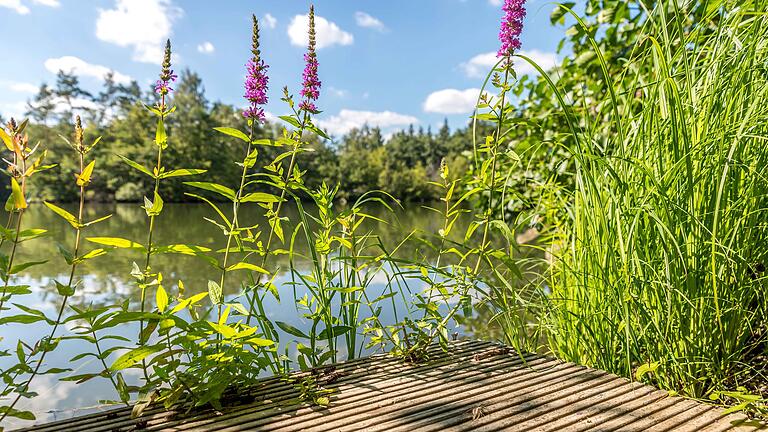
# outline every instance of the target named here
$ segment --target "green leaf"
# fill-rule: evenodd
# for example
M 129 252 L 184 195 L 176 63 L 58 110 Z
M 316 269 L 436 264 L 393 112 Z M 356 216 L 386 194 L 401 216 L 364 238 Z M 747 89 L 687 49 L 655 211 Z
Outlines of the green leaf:
M 82 224 L 83 227 L 86 227 L 100 222 L 108 219 L 112 217 L 112 214 L 109 214 L 109 215 L 96 219 L 86 223 Z
M 25 241 L 40 237 L 46 235 L 48 232 L 48 230 L 42 229 L 27 229 L 19 232 L 19 237 L 20 241 Z
M 162 199 L 159 194 L 155 190 L 154 195 L 154 200 L 150 201 L 148 198 L 144 197 L 144 201 L 145 205 L 141 208 L 145 208 L 146 214 L 150 217 L 154 216 L 158 216 L 162 211 L 164 203 Z
M 736 412 L 742 411 L 748 408 L 750 404 L 749 402 L 743 402 L 736 405 L 730 407 L 726 409 L 722 412 L 722 415 L 727 415 Z
M 1 127 L 0 128 L 0 138 L 8 149 L 12 152 L 14 151 L 13 141 L 10 135 L 7 134 L 5 130 Z
M 43 261 L 36 261 L 19 264 L 12 267 L 8 273 L 9 274 L 16 274 L 24 270 L 33 266 L 44 264 L 48 262 L 47 260 Z
M 236 334 L 236 330 L 229 326 L 225 324 L 221 324 L 212 322 L 207 323 L 218 333 L 222 335 L 226 339 L 232 338 Z
M 279 116 L 279 118 L 297 128 L 301 127 L 300 123 L 294 118 L 290 116 L 286 115 L 282 116 Z
M 153 250 L 153 254 L 176 253 L 185 255 L 196 256 L 202 253 L 206 252 L 210 252 L 211 249 L 206 247 L 193 245 L 178 244 L 169 245 L 163 246 Z
M 61 381 L 74 381 L 78 384 L 89 381 L 89 380 L 102 375 L 99 373 L 88 373 L 86 374 L 82 374 L 69 376 L 60 378 Z
M 167 147 L 167 136 L 166 132 L 162 118 L 158 119 L 155 140 L 156 144 L 163 149 Z
M 130 367 L 147 357 L 162 350 L 164 346 L 160 345 L 155 345 L 151 346 L 142 346 L 129 351 L 118 358 L 108 369 L 112 372 L 116 372 Z
M 262 338 L 254 337 L 246 340 L 245 342 L 252 345 L 257 346 L 271 346 L 275 344 L 275 342 L 271 340 Z
M 645 374 L 651 373 L 656 371 L 661 364 L 658 362 L 649 362 L 651 363 L 646 363 L 642 365 L 636 370 L 635 377 L 636 381 L 640 381 Z
M 155 177 L 150 170 L 141 165 L 140 164 L 125 157 L 120 155 L 118 155 L 124 162 L 133 168 L 149 176 L 154 178 Z
M 12 191 L 11 195 L 12 201 L 12 208 L 17 210 L 22 209 L 27 209 L 28 205 L 22 191 L 20 186 L 14 177 L 11 177 L 11 187 Z M 6 209 L 8 207 L 6 204 Z
M 228 127 L 217 127 L 213 129 L 223 134 L 237 138 L 246 142 L 251 142 L 250 138 L 243 132 L 237 129 Z
M 253 193 L 249 193 L 244 196 L 240 198 L 240 202 L 250 202 L 267 203 L 271 203 L 280 202 L 281 200 L 279 197 L 271 194 L 260 192 L 255 192 Z
M 74 260 L 74 261 L 78 263 L 94 258 L 101 256 L 106 254 L 108 252 L 104 249 L 102 248 L 98 248 L 93 250 L 92 250 Z
M 116 376 L 117 386 L 116 384 L 117 389 L 116 389 L 122 402 L 125 402 L 129 400 L 130 396 L 127 385 L 121 373 L 117 373 Z
M 78 186 L 86 186 L 90 183 L 92 174 L 95 164 L 95 160 L 92 160 L 83 170 L 80 174 L 76 174 L 76 182 Z
M 13 418 L 16 418 L 22 420 L 27 420 L 31 421 L 36 419 L 35 415 L 29 411 L 22 411 L 12 408 L 8 406 L 0 406 L 0 414 L 3 414 Z
M 264 274 L 269 274 L 268 271 L 256 265 L 244 262 L 240 262 L 231 266 L 226 269 L 227 271 L 242 270 L 248 270 L 253 271 Z
M 337 337 L 342 335 L 354 329 L 350 326 L 339 325 L 341 326 L 332 326 L 332 337 Z M 318 336 L 319 339 L 328 339 L 328 328 L 322 330 Z
M 170 313 L 174 314 L 182 310 L 195 304 L 210 294 L 208 292 L 204 292 L 195 295 L 189 298 L 185 299 L 180 302 L 172 309 Z
M 223 296 L 222 289 L 218 283 L 209 279 L 208 284 L 208 294 L 213 304 L 216 305 L 222 304 L 223 300 Z
M 71 286 L 66 285 L 54 280 L 58 293 L 63 296 L 70 296 L 74 294 L 75 292 L 75 288 Z
M 311 124 L 307 125 L 306 129 L 312 132 L 313 132 L 324 139 L 329 140 L 331 139 L 324 131 L 313 124 L 309 123 Z
M 114 237 L 89 237 L 85 239 L 94 243 L 118 248 L 140 250 L 138 251 L 147 252 L 144 246 L 140 244 L 126 239 Z
M 566 2 L 561 5 L 557 5 L 550 15 L 550 22 L 553 26 L 557 23 L 564 24 L 564 17 L 567 12 L 566 8 L 571 9 L 576 4 L 572 2 Z
M 360 286 L 355 286 L 351 287 L 329 287 L 330 290 L 336 291 L 342 293 L 350 293 L 360 291 L 364 289 L 364 287 Z
M 244 164 L 246 168 L 252 168 L 255 164 L 257 160 L 258 154 L 258 149 L 253 149 L 247 156 L 244 161 Z
M 279 321 L 275 321 L 276 325 L 285 332 L 293 336 L 300 337 L 300 338 L 309 339 L 309 337 L 300 330 L 293 326 L 284 322 Z
M 191 186 L 196 188 L 214 192 L 223 196 L 231 200 L 231 201 L 235 201 L 236 195 L 234 190 L 225 186 L 214 183 L 208 182 L 184 182 L 185 185 Z
M 4 288 L 0 291 L 4 290 L 7 297 L 18 295 L 23 295 L 30 294 L 31 291 L 28 285 L 11 285 Z
M 33 315 L 18 314 L 16 315 L 0 318 L 0 325 L 10 323 L 29 324 L 45 320 L 45 316 Z
M 185 176 L 189 176 L 198 175 L 207 172 L 207 170 L 201 169 L 178 169 L 165 172 L 159 175 L 158 178 L 163 179 L 175 177 Z
M 165 290 L 162 285 L 158 285 L 156 296 L 156 303 L 159 311 L 162 313 L 164 312 L 168 305 L 169 299 L 167 294 Z
M 58 215 L 64 219 L 77 230 L 80 226 L 80 225 L 76 217 L 67 211 L 51 203 L 44 201 L 44 205 Z

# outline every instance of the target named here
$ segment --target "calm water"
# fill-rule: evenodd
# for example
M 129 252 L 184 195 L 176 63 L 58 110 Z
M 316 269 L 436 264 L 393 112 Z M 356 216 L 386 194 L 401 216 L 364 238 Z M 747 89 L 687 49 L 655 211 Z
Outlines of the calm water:
M 18 252 L 17 262 L 48 260 L 46 264 L 30 268 L 13 283 L 30 285 L 34 293 L 12 300 L 43 312 L 53 319 L 61 299 L 55 288 L 54 279 L 66 282 L 70 268 L 57 251 L 57 242 L 70 248 L 74 241 L 74 230 L 63 220 L 44 207 L 37 205 L 31 207 L 24 216 L 24 228 L 47 228 L 50 236 L 23 243 Z M 133 261 L 143 262 L 139 253 L 122 250 L 88 261 L 77 270 L 81 283 L 69 303 L 77 305 L 114 304 L 127 298 L 137 303 L 141 295 L 129 275 Z M 83 384 L 60 382 L 53 376 L 38 376 L 33 383 L 31 390 L 40 393 L 38 397 L 18 403 L 17 409 L 34 411 L 40 421 L 72 416 L 72 409 L 97 405 L 100 400 L 116 399 L 114 391 L 107 380 L 95 379 Z M 159 244 L 185 243 L 210 247 L 223 247 L 222 231 L 215 226 L 204 221 L 203 217 L 213 217 L 210 208 L 201 204 L 167 204 L 157 223 L 155 242 Z M 145 213 L 137 204 L 93 205 L 88 210 L 87 221 L 112 213 L 112 218 L 89 229 L 85 236 L 110 236 L 121 237 L 144 243 L 147 222 Z M 218 279 L 218 272 L 199 258 L 180 255 L 153 256 L 153 268 L 162 272 L 166 281 L 183 279 L 188 295 L 206 290 L 208 279 Z M 434 233 L 442 227 L 442 223 L 435 213 L 416 206 L 393 214 L 371 211 L 391 222 L 376 228 L 385 246 L 394 247 L 414 228 Z M 289 283 L 287 256 L 283 255 L 272 262 L 271 267 L 279 270 L 275 283 L 280 292 L 280 302 L 268 295 L 267 314 L 272 321 L 283 321 L 306 331 L 310 325 L 301 318 L 294 304 L 294 289 Z M 70 364 L 69 359 L 78 353 L 92 350 L 92 346 L 74 341 L 64 341 L 55 352 L 47 354 L 45 369 L 52 367 L 68 367 L 74 369 L 73 375 L 101 370 L 95 362 L 79 362 Z M 50 331 L 49 325 L 39 323 L 25 326 L 7 325 L 3 327 L 0 349 L 13 351 L 19 338 L 31 344 Z M 259 217 L 260 209 L 254 206 L 244 208 L 241 220 L 267 227 L 267 223 Z M 386 287 L 386 276 L 382 273 L 370 287 L 370 299 L 380 295 Z M 239 283 L 232 277 L 225 288 L 226 294 L 231 299 L 239 294 Z M 133 339 L 138 330 L 127 325 L 120 333 Z M 408 284 L 408 289 L 414 292 L 426 289 L 424 285 L 415 281 Z M 417 253 L 413 248 L 405 247 L 402 252 L 407 256 Z M 384 321 L 393 322 L 392 311 L 384 313 Z M 295 210 L 288 209 L 286 216 L 296 221 Z M 451 328 L 462 334 L 473 333 L 471 329 Z M 8 367 L 8 357 L 0 359 L 0 367 Z M 291 341 L 291 336 L 282 334 L 281 343 Z M 98 247 L 86 242 L 84 251 Z M 398 309 L 405 309 L 402 299 L 397 302 Z M 286 227 L 286 238 L 290 237 L 291 227 Z M 62 328 L 58 335 L 65 335 L 69 330 Z M 299 288 L 296 294 L 300 298 L 305 293 Z M 75 208 L 66 208 L 74 213 Z

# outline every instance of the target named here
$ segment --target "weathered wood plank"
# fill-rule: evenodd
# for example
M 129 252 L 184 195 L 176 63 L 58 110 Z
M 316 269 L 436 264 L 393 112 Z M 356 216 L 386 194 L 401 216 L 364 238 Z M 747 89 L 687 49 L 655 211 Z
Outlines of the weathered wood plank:
M 764 425 L 747 422 L 743 415 L 724 415 L 721 409 L 681 398 L 669 396 L 664 392 L 600 371 L 538 355 L 521 356 L 508 349 L 486 342 L 465 341 L 453 343 L 447 354 L 436 347 L 430 350 L 430 361 L 418 364 L 410 364 L 382 355 L 341 363 L 317 373 L 324 388 L 334 390 L 329 409 L 311 407 L 300 401 L 296 385 L 284 379 L 272 378 L 263 380 L 250 391 L 238 396 L 238 402 L 221 413 L 211 409 L 197 409 L 187 413 L 155 407 L 149 409 L 138 419 L 130 419 L 130 409 L 120 408 L 28 428 L 21 431 L 51 432 L 206 431 L 234 432 L 243 431 L 394 431 L 580 431 L 735 431 L 742 432 L 763 430 Z M 293 374 L 292 379 L 307 376 L 305 372 Z

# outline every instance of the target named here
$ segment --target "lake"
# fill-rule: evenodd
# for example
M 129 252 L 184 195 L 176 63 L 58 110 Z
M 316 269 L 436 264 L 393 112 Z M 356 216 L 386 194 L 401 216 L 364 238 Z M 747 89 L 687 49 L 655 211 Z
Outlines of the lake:
M 49 236 L 22 243 L 17 253 L 17 263 L 44 260 L 48 263 L 28 268 L 11 283 L 29 285 L 34 293 L 24 296 L 14 297 L 13 301 L 43 312 L 54 319 L 61 301 L 53 280 L 66 283 L 70 268 L 58 253 L 57 242 L 71 249 L 76 234 L 68 223 L 41 205 L 32 205 L 25 214 L 23 228 L 46 228 Z M 129 297 L 134 305 L 139 302 L 140 292 L 130 274 L 133 261 L 143 262 L 140 253 L 127 250 L 116 250 L 106 255 L 87 261 L 76 270 L 80 283 L 70 305 L 111 305 Z M 31 387 L 39 396 L 30 400 L 22 400 L 16 408 L 36 412 L 39 421 L 72 416 L 72 409 L 98 405 L 99 401 L 117 399 L 113 389 L 107 379 L 94 379 L 82 384 L 58 381 L 54 375 L 37 376 Z M 224 237 L 219 227 L 205 221 L 204 217 L 214 217 L 211 208 L 203 204 L 167 204 L 156 223 L 155 244 L 191 244 L 213 248 L 224 246 Z M 114 215 L 109 219 L 86 230 L 85 237 L 110 236 L 121 237 L 145 244 L 147 220 L 145 212 L 136 204 L 101 204 L 87 206 L 85 221 L 110 214 Z M 386 247 L 395 247 L 413 228 L 435 234 L 444 224 L 437 214 L 418 205 L 411 205 L 405 210 L 398 210 L 393 213 L 374 208 L 369 212 L 386 220 L 388 224 L 377 224 L 376 230 Z M 153 269 L 163 273 L 165 281 L 183 280 L 188 296 L 207 290 L 208 279 L 218 280 L 219 272 L 199 258 L 181 255 L 161 255 L 153 257 Z M 266 313 L 272 321 L 282 321 L 306 331 L 309 324 L 296 309 L 294 295 L 301 297 L 306 293 L 290 284 L 289 263 L 286 255 L 280 255 L 269 267 L 278 269 L 276 281 L 281 301 L 267 295 Z M 79 374 L 101 370 L 95 360 L 70 363 L 70 358 L 79 353 L 93 350 L 92 346 L 78 341 L 63 341 L 55 351 L 47 355 L 44 370 L 53 367 L 75 369 L 65 374 Z M 31 345 L 51 330 L 45 322 L 26 325 L 4 325 L 0 349 L 14 351 L 19 337 Z M 450 331 L 466 335 L 482 336 L 486 330 L 487 318 L 471 317 L 466 321 L 469 328 L 451 326 Z M 241 208 L 241 222 L 268 227 L 267 222 L 260 216 L 262 208 L 255 206 Z M 240 282 L 232 272 L 224 293 L 230 299 L 240 294 Z M 371 296 L 378 296 L 387 287 L 385 277 L 370 284 Z M 137 329 L 133 326 L 126 326 L 118 333 L 135 340 Z M 413 292 L 427 288 L 420 281 L 409 280 L 407 288 Z M 418 251 L 407 243 L 400 252 L 404 256 L 411 256 Z M 296 209 L 286 208 L 285 215 L 292 221 L 297 220 Z M 8 367 L 13 356 L 0 358 L 0 367 Z M 384 310 L 383 321 L 394 322 L 392 312 Z M 282 333 L 281 345 L 292 340 L 292 336 Z M 98 246 L 84 242 L 83 252 Z M 402 297 L 395 303 L 398 309 L 405 308 Z M 66 336 L 68 329 L 61 326 L 58 336 Z M 75 205 L 61 205 L 75 214 Z M 286 239 L 290 238 L 291 226 L 286 226 Z M 296 264 L 302 269 L 300 256 Z M 455 228 L 463 234 L 463 226 Z M 307 252 L 298 247 L 299 254 Z

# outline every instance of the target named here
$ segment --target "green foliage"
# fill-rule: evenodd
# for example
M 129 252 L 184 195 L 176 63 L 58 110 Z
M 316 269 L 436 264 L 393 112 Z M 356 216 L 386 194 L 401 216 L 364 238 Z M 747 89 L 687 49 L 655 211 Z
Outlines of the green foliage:
M 53 99 L 69 101 L 72 93 L 88 98 L 96 107 L 81 111 L 90 125 L 84 132 L 87 139 L 103 136 L 93 153 L 96 164 L 107 176 L 94 176 L 89 187 L 90 195 L 100 201 L 134 202 L 143 200 L 144 191 L 153 187 L 155 161 L 144 149 L 159 141 L 174 143 L 163 150 L 167 166 L 191 166 L 207 170 L 209 182 L 224 185 L 237 184 L 237 174 L 230 169 L 231 161 L 240 159 L 238 142 L 248 143 L 247 131 L 249 127 L 234 106 L 209 102 L 204 94 L 202 81 L 197 74 L 187 70 L 182 72 L 174 96 L 175 114 L 159 123 L 154 113 L 137 100 L 152 97 L 142 92 L 138 85 L 116 86 L 108 79 L 104 84 L 104 93 L 89 95 L 81 89 L 77 78 L 66 73 L 59 74 L 67 85 L 52 88 L 43 84 L 37 97 L 30 103 L 29 112 L 34 122 L 28 128 L 46 144 L 50 159 L 60 161 L 62 169 L 43 173 L 35 184 L 34 197 L 50 201 L 77 201 L 77 190 L 67 174 L 77 168 L 73 160 L 64 157 L 69 150 L 65 142 L 59 142 L 58 136 L 66 134 L 67 122 L 75 109 L 65 104 L 63 113 L 49 110 Z M 465 129 L 450 131 L 446 123 L 437 134 L 420 129 L 397 132 L 387 141 L 378 128 L 363 127 L 331 141 L 314 126 L 304 132 L 307 151 L 297 155 L 297 162 L 316 175 L 306 178 L 307 186 L 317 189 L 323 181 L 341 183 L 339 197 L 351 201 L 371 190 L 381 190 L 406 201 L 426 201 L 438 198 L 437 193 L 427 182 L 436 180 L 440 161 L 447 157 L 453 165 L 467 163 L 472 145 L 471 133 Z M 281 129 L 278 124 L 254 125 L 254 134 L 265 142 L 252 144 L 260 146 L 263 160 L 274 159 L 279 153 Z M 162 182 L 159 192 L 166 202 L 189 201 L 183 182 Z M 200 174 L 176 170 L 160 174 L 163 179 L 184 175 Z M 268 188 L 254 185 L 258 192 L 268 192 Z M 152 128 L 156 133 L 148 135 L 143 132 Z M 219 128 L 223 123 L 231 126 Z
M 740 384 L 760 373 L 749 369 L 768 347 L 766 247 L 768 181 L 764 175 L 768 85 L 765 5 L 762 0 L 736 6 L 731 0 L 697 3 L 589 0 L 582 18 L 565 5 L 556 8 L 551 20 L 571 24 L 565 41 L 575 52 L 551 74 L 534 64 L 540 77 L 516 77 L 514 62 L 532 62 L 523 55 L 501 59 L 488 75 L 469 128 L 452 132 L 444 125 L 438 133 L 410 128 L 385 140 L 378 128 L 354 130 L 334 145 L 285 88 L 282 100 L 290 111 L 277 126 L 246 120 L 231 106 L 206 101 L 199 76 L 185 70 L 172 101 L 166 92 L 153 106 L 135 102 L 143 96 L 137 85 L 118 86 L 107 76 L 104 92 L 95 96 L 81 90 L 76 77 L 60 72 L 55 89 L 44 85 L 30 107 L 35 124 L 9 122 L 0 132 L 9 163 L 7 222 L 0 230 L 0 325 L 48 325 L 52 331 L 37 341 L 21 340 L 1 357 L 16 357 L 2 372 L 0 418 L 32 419 L 33 414 L 15 408 L 20 399 L 36 397 L 29 384 L 39 375 L 72 372 L 64 369 L 40 369 L 47 355 L 68 339 L 89 343 L 93 348 L 70 359 L 97 363 L 97 372 L 71 374 L 61 379 L 80 383 L 103 378 L 113 385 L 118 403 L 132 405 L 136 416 L 152 404 L 222 407 L 228 393 L 249 389 L 265 372 L 281 376 L 296 366 L 308 372 L 294 382 L 304 402 L 321 406 L 331 404 L 331 392 L 322 387 L 321 366 L 381 350 L 411 362 L 427 361 L 436 344 L 446 348 L 455 323 L 468 325 L 486 310 L 504 339 L 519 352 L 547 350 L 561 358 L 623 374 L 692 397 L 708 397 L 733 409 L 765 414 L 765 399 Z M 56 318 L 16 301 L 32 291 L 18 279 L 45 260 L 19 262 L 18 245 L 46 238 L 47 230 L 22 226 L 29 203 L 42 196 L 51 215 L 72 227 L 73 244 L 57 246 L 71 272 L 51 285 L 61 300 Z M 135 294 L 114 305 L 72 305 L 68 300 L 79 291 L 78 266 L 107 256 L 130 260 Z M 159 232 L 158 224 L 171 202 L 189 199 L 202 201 L 221 240 L 201 247 Z M 132 240 L 126 233 L 90 235 L 86 231 L 110 216 L 86 220 L 83 206 L 91 198 L 139 201 L 146 238 Z M 436 215 L 434 228 L 423 232 L 407 229 L 395 242 L 381 237 L 383 224 L 394 223 L 397 198 L 440 201 L 426 209 Z M 52 140 L 66 126 L 54 109 L 53 98 L 72 99 L 90 97 L 106 109 L 91 112 L 88 130 L 77 121 L 73 139 Z M 209 268 L 198 294 L 188 295 L 183 281 L 163 278 L 172 271 L 156 259 L 165 254 L 191 255 Z M 266 300 L 285 301 L 276 285 L 286 266 L 298 318 L 310 323 L 307 330 L 270 318 Z M 533 246 L 518 240 L 534 226 L 544 233 Z M 52 203 L 53 199 L 79 201 L 77 213 Z M 246 219 L 244 206 L 261 211 L 263 224 Z M 29 145 L 28 133 L 42 137 L 47 150 Z M 130 337 L 120 336 L 127 325 L 139 330 Z M 298 216 L 289 221 L 287 205 L 296 206 Z M 61 164 L 56 170 L 42 163 L 50 158 Z M 57 329 L 66 324 L 71 333 L 59 337 Z
M 557 357 L 643 380 L 686 396 L 699 397 L 752 380 L 761 372 L 752 369 L 766 350 L 766 276 L 760 269 L 767 258 L 764 243 L 768 206 L 765 200 L 768 182 L 759 167 L 765 166 L 766 88 L 765 1 L 738 3 L 724 0 L 715 2 L 587 2 L 584 18 L 561 6 L 552 18 L 574 22 L 566 34 L 575 54 L 561 63 L 556 75 L 543 72 L 537 81 L 522 80 L 512 91 L 526 90 L 528 95 L 510 114 L 509 145 L 526 165 L 536 164 L 541 149 L 552 166 L 551 175 L 532 179 L 538 203 L 536 220 L 546 230 L 542 243 L 549 258 L 545 275 L 523 289 L 514 286 L 490 298 L 498 315 L 532 310 L 541 322 L 526 340 L 531 350 L 544 343 Z M 747 396 L 721 399 L 740 409 L 761 410 Z M 508 179 L 511 200 L 526 201 L 525 192 Z M 486 203 L 500 214 L 514 205 L 494 205 L 492 197 Z M 486 156 L 472 169 L 482 174 Z M 505 326 L 507 338 L 520 332 Z

